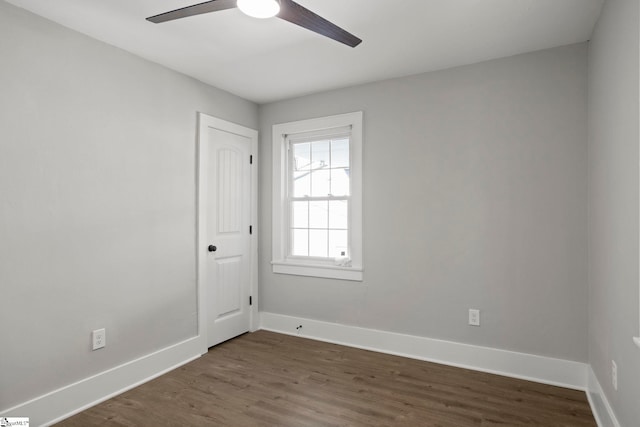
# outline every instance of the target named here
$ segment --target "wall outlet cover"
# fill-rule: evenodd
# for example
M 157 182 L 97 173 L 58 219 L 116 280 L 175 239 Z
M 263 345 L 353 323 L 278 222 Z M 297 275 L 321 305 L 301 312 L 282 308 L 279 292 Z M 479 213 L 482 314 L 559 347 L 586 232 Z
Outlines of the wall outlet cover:
M 92 350 L 96 350 L 102 348 L 106 346 L 106 331 L 103 327 L 103 329 L 94 330 L 92 333 Z
M 474 309 L 469 309 L 469 319 L 468 321 L 469 325 L 474 326 L 480 326 L 480 310 Z

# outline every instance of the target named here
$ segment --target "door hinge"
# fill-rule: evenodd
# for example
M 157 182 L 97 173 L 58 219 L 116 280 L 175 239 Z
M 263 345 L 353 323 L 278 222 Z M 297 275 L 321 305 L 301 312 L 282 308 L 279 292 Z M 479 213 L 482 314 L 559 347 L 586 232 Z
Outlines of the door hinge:
M 249 299 L 249 305 L 252 306 L 252 296 L 250 296 Z
M 249 226 L 249 232 L 251 236 L 252 233 L 252 225 Z
M 250 164 L 253 164 L 253 155 L 250 155 Z

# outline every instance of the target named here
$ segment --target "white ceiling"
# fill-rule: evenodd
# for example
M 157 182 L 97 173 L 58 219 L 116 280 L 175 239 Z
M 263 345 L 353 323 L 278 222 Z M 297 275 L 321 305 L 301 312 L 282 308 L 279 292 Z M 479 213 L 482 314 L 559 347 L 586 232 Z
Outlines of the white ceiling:
M 588 40 L 599 15 L 603 0 L 295 0 L 300 4 L 342 27 L 364 40 L 360 46 L 351 48 L 277 18 L 262 20 L 250 18 L 233 9 L 157 24 L 146 22 L 145 17 L 204 1 L 192 0 L 6 0 L 11 3 L 68 27 L 258 103 L 263 103 L 336 88 L 478 62 Z

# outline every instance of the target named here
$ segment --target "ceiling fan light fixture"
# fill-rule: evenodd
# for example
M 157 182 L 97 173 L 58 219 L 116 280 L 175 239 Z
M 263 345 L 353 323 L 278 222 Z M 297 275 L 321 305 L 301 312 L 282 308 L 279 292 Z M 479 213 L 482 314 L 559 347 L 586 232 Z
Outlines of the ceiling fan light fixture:
M 249 16 L 262 19 L 276 16 L 280 10 L 280 6 L 278 0 L 237 0 L 237 7 L 244 13 Z

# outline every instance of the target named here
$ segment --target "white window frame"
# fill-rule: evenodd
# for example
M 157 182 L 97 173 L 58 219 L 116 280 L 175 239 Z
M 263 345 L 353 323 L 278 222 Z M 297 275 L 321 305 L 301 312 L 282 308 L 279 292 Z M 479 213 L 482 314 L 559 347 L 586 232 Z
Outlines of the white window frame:
M 274 125 L 272 129 L 273 161 L 273 190 L 272 211 L 273 216 L 272 233 L 272 268 L 274 273 L 358 281 L 363 281 L 362 208 L 362 160 L 363 112 L 356 112 Z M 350 144 L 350 180 L 351 190 L 349 212 L 349 224 L 350 266 L 341 266 L 330 260 L 324 259 L 289 257 L 290 212 L 288 206 L 289 161 L 287 136 L 333 129 L 351 127 Z

